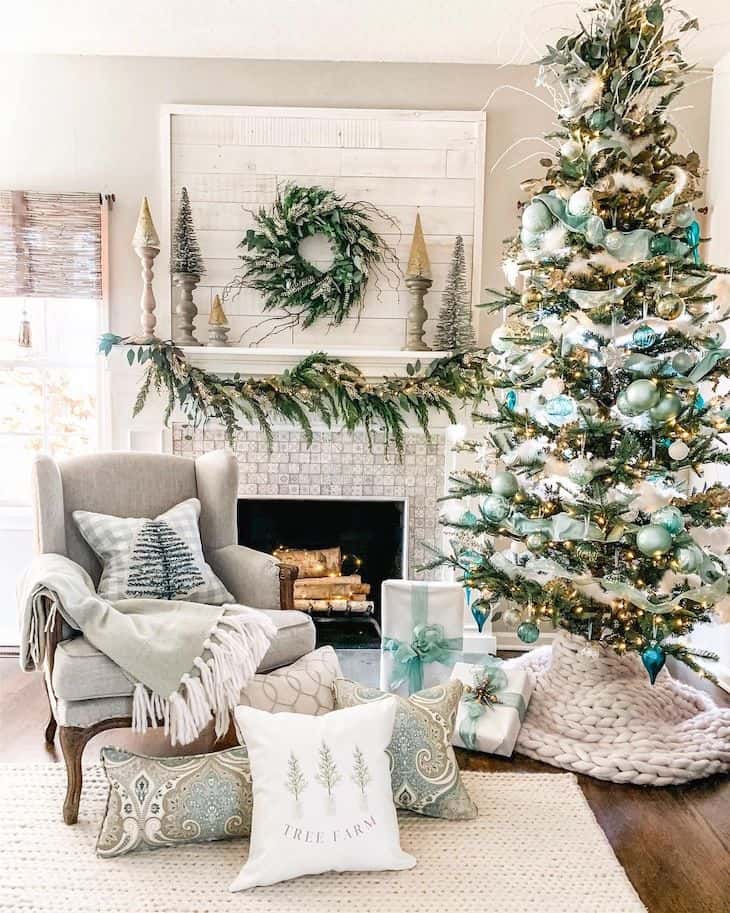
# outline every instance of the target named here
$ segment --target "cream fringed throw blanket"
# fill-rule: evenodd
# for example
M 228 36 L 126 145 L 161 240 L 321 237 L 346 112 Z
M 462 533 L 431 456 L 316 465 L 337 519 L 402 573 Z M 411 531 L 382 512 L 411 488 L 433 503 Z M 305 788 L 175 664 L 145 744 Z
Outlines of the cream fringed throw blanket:
M 96 595 L 92 581 L 86 571 L 64 556 L 49 553 L 35 559 L 17 586 L 21 616 L 21 666 L 28 671 L 42 667 L 45 656 L 45 634 L 59 613 L 70 627 L 82 632 L 86 640 L 116 663 L 135 685 L 133 701 L 133 729 L 145 731 L 148 724 L 162 722 L 173 744 L 191 742 L 214 716 L 217 736 L 226 733 L 232 709 L 239 703 L 240 690 L 250 681 L 276 633 L 276 625 L 261 611 L 238 605 L 213 606 L 197 603 L 143 599 L 131 599 L 110 603 Z

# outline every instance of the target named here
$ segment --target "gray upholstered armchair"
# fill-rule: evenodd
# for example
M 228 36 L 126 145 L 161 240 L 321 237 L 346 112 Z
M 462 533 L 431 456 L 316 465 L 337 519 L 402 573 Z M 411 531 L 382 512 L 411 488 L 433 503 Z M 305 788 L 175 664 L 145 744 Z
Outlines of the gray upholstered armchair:
M 63 554 L 86 569 L 97 584 L 102 567 L 73 522 L 72 512 L 77 509 L 125 517 L 155 517 L 181 501 L 195 496 L 201 502 L 200 533 L 206 559 L 239 603 L 266 611 L 279 630 L 259 668 L 263 671 L 291 663 L 315 647 L 314 625 L 307 615 L 293 610 L 293 586 L 297 571 L 267 555 L 237 545 L 237 464 L 231 452 L 215 451 L 194 460 L 168 455 L 117 452 L 80 457 L 57 463 L 45 455 L 36 460 L 32 469 L 37 552 Z M 81 789 L 81 762 L 84 745 L 99 731 L 130 726 L 133 686 L 117 665 L 59 620 L 47 634 L 45 681 L 52 713 L 44 735 L 50 744 L 58 733 L 69 777 L 63 812 L 67 824 L 76 823 Z

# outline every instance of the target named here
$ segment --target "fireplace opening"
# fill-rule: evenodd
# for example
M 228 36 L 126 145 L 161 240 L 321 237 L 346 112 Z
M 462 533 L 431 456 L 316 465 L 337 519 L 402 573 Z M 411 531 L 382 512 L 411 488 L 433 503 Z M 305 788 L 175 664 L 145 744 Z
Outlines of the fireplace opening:
M 407 573 L 406 542 L 406 502 L 402 499 L 277 498 L 253 497 L 238 499 L 238 540 L 240 544 L 275 555 L 284 562 L 299 567 L 299 575 L 295 587 L 295 607 L 311 614 L 317 628 L 319 645 L 328 644 L 341 647 L 373 647 L 380 643 L 381 585 L 384 580 L 405 577 Z

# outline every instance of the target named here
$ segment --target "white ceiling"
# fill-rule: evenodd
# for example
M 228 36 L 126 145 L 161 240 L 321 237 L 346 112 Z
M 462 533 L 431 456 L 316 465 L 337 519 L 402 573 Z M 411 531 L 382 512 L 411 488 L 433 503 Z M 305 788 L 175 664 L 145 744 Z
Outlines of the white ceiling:
M 546 0 L 6 0 L 1 5 L 0 51 L 10 52 L 355 61 L 487 63 L 527 63 L 537 59 L 541 47 L 575 25 L 575 17 L 581 5 L 577 0 L 550 2 Z M 713 65 L 730 50 L 730 0 L 678 0 L 678 5 L 700 18 L 704 31 L 690 39 L 689 57 L 701 65 Z

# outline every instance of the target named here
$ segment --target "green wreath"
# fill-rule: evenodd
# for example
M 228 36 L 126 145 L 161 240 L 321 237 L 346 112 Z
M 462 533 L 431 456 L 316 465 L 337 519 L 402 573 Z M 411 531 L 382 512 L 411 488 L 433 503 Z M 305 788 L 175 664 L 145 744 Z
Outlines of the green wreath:
M 276 198 L 270 210 L 262 208 L 254 215 L 256 229 L 249 229 L 239 246 L 246 251 L 240 255 L 242 262 L 239 273 L 225 291 L 224 297 L 235 297 L 244 287 L 258 289 L 263 295 L 263 311 L 283 310 L 286 314 L 268 318 L 255 326 L 275 321 L 274 333 L 295 326 L 309 327 L 319 319 L 329 319 L 332 325 L 339 325 L 356 308 L 360 312 L 368 281 L 376 267 L 383 265 L 392 268 L 396 262 L 393 250 L 372 230 L 371 219 L 375 215 L 394 223 L 391 218 L 370 204 L 361 202 L 346 202 L 342 196 L 320 187 L 303 187 L 288 183 L 277 190 Z M 301 240 L 317 234 L 325 235 L 332 248 L 335 261 L 326 272 L 304 258 L 299 251 Z

